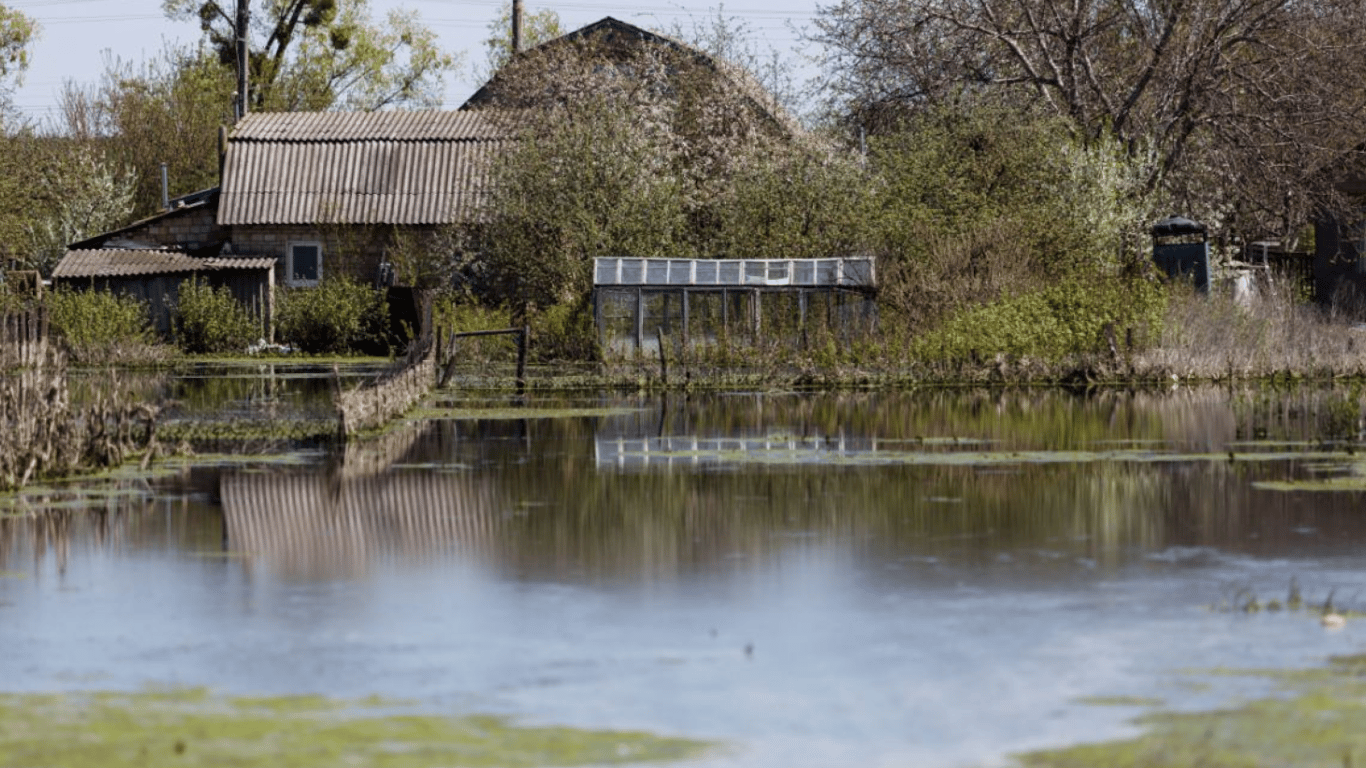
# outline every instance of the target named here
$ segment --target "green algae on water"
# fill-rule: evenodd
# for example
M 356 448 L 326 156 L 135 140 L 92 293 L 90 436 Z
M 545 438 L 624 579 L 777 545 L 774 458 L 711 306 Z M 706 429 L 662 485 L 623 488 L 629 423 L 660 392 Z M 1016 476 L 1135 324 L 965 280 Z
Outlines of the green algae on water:
M 445 717 L 417 712 L 410 703 L 379 700 L 341 701 L 312 696 L 260 698 L 220 697 L 198 688 L 154 690 L 138 693 L 0 694 L 0 765 L 59 765 L 74 768 L 100 768 L 225 765 L 299 768 L 350 765 L 398 768 L 437 766 L 570 766 L 675 761 L 699 757 L 715 747 L 707 742 L 626 731 L 595 731 L 556 727 L 519 725 L 499 716 Z
M 1186 768 L 1193 766 L 1333 767 L 1359 765 L 1366 760 L 1366 655 L 1333 657 L 1327 667 L 1302 670 L 1211 670 L 1209 674 L 1260 677 L 1280 685 L 1275 695 L 1208 712 L 1153 712 L 1133 720 L 1146 731 L 1135 738 L 1032 752 L 1016 756 L 1018 763 L 1029 768 L 1077 768 L 1099 766 L 1110 768 Z
M 584 418 L 607 418 L 637 413 L 639 409 L 630 408 L 592 407 L 462 407 L 457 406 L 443 407 L 439 402 L 430 406 L 418 407 L 404 417 L 411 421 L 442 420 L 486 420 L 555 419 Z

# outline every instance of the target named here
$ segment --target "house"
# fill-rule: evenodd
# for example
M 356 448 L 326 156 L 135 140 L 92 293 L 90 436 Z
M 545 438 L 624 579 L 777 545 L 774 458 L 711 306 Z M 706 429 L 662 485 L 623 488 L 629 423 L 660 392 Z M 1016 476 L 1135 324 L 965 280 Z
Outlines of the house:
M 169 200 L 165 211 L 109 232 L 103 233 L 69 245 L 67 249 L 80 251 L 104 248 L 147 249 L 169 247 L 203 255 L 217 255 L 227 238 L 217 221 L 218 187 Z
M 400 232 L 429 233 L 476 216 L 486 190 L 489 170 L 508 133 L 489 114 L 442 112 L 314 113 L 257 113 L 242 118 L 227 140 L 220 187 L 175 200 L 166 212 L 72 245 L 52 276 L 56 282 L 77 288 L 100 287 L 135 295 L 149 302 L 157 329 L 168 335 L 177 286 L 189 274 L 204 274 L 212 284 L 225 284 L 269 326 L 273 311 L 273 286 L 313 287 L 328 273 L 345 274 L 366 283 L 382 283 Z
M 243 118 L 228 137 L 216 223 L 237 252 L 276 256 L 280 261 L 280 283 L 288 287 L 312 286 L 334 270 L 368 282 L 378 280 L 401 233 L 428 233 L 476 218 L 488 189 L 488 179 L 494 160 L 510 141 L 510 131 L 493 116 L 474 112 L 426 111 L 421 112 L 321 113 L 254 113 Z

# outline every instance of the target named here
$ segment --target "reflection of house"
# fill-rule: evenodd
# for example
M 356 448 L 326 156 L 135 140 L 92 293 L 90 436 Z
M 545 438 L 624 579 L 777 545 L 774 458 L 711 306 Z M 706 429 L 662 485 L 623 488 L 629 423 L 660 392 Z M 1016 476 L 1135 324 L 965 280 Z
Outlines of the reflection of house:
M 323 472 L 302 470 L 293 472 L 242 472 L 223 475 L 220 485 L 228 548 L 281 573 L 309 578 L 355 575 L 386 559 L 419 560 L 438 553 L 457 551 L 484 552 L 493 546 L 504 516 L 490 481 L 455 473 L 399 471 L 359 478 L 341 477 Z
M 274 472 L 230 471 L 218 478 L 218 493 L 223 506 L 228 548 L 278 571 L 296 576 L 325 578 L 360 573 L 381 559 L 420 559 L 441 552 L 456 551 L 482 553 L 490 549 L 506 517 L 502 498 L 488 478 L 462 473 L 404 469 L 401 464 L 405 459 L 424 463 L 432 448 L 430 428 L 412 423 L 369 441 L 348 443 L 338 465 L 325 470 L 302 468 Z

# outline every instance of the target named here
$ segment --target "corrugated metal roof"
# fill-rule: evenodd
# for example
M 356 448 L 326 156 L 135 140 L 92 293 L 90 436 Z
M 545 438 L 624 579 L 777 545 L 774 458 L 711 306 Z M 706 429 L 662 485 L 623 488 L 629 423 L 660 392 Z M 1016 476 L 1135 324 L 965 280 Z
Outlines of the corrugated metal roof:
M 232 135 L 224 165 L 219 221 L 222 225 L 307 224 L 439 224 L 471 219 L 486 196 L 491 165 L 512 132 L 497 114 L 465 112 L 384 112 L 380 113 L 258 113 L 244 118 Z
M 308 112 L 250 113 L 235 126 L 230 141 L 307 142 L 396 141 L 452 141 L 491 140 L 506 136 L 497 121 L 482 113 L 454 111 L 385 111 L 381 112 Z
M 174 250 L 92 249 L 68 251 L 53 271 L 52 278 L 112 277 L 214 271 L 232 269 L 265 269 L 273 266 L 277 259 L 269 257 L 222 257 L 200 258 Z
M 241 269 L 268 269 L 274 267 L 278 261 L 278 257 L 212 257 L 203 259 L 203 271 L 215 271 Z

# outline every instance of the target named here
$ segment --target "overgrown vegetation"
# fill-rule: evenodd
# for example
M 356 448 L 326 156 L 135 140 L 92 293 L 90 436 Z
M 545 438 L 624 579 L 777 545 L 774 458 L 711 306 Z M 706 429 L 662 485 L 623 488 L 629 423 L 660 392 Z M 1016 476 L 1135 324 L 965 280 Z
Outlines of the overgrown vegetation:
M 179 287 L 177 303 L 173 311 L 175 337 L 178 345 L 183 351 L 191 353 L 211 353 L 240 352 L 263 335 L 258 322 L 244 306 L 235 298 L 227 287 L 215 288 L 197 279 L 182 281 Z
M 877 262 L 878 333 L 857 339 L 827 327 L 824 340 L 797 326 L 795 305 L 766 317 L 762 324 L 774 361 L 805 369 L 862 366 L 888 371 L 918 364 L 1029 356 L 1053 363 L 1078 354 L 1142 348 L 1160 338 L 1163 303 L 1134 229 L 1147 218 L 1139 170 L 1103 141 L 1081 142 L 1064 121 L 1041 115 L 1028 120 L 995 105 L 925 113 L 873 141 L 864 155 L 810 135 L 787 138 L 761 130 L 763 121 L 737 106 L 727 117 L 754 121 L 751 138 L 728 147 L 726 165 L 700 182 L 691 175 L 705 159 L 684 148 L 695 125 L 676 117 L 645 131 L 629 120 L 642 106 L 609 89 L 568 109 L 562 121 L 532 129 L 502 167 L 480 250 L 483 260 L 471 283 L 476 295 L 545 326 L 533 348 L 543 356 L 593 360 L 597 348 L 589 303 L 591 258 L 608 255 L 767 258 L 873 255 Z M 726 359 L 752 363 L 754 354 L 732 354 L 761 341 L 726 328 L 723 343 L 685 352 L 724 367 Z M 694 336 L 719 336 L 715 326 Z
M 475 107 L 516 109 L 517 142 L 499 160 L 485 209 L 471 223 L 436 234 L 398 228 L 370 234 L 390 239 L 386 258 L 401 286 L 460 289 L 463 307 L 533 328 L 533 356 L 541 361 L 602 359 L 591 314 L 592 259 L 599 256 L 787 258 L 869 255 L 877 262 L 876 316 L 857 325 L 799 323 L 769 301 L 758 338 L 739 325 L 666 340 L 666 354 L 719 370 L 731 365 L 841 378 L 875 370 L 889 376 L 957 375 L 974 369 L 1047 379 L 1071 368 L 1131 377 L 1162 370 L 1248 376 L 1269 366 L 1342 372 L 1360 369 L 1349 335 L 1281 292 L 1262 299 L 1261 317 L 1285 326 L 1276 331 L 1227 302 L 1166 295 L 1151 275 L 1148 222 L 1175 209 L 1212 224 L 1218 237 L 1301 231 L 1310 199 L 1324 201 L 1319 181 L 1255 187 L 1220 171 L 1222 160 L 1255 161 L 1256 151 L 1232 146 L 1226 129 L 1160 119 L 1166 106 L 1151 99 L 1160 82 L 1211 98 L 1226 93 L 1223 79 L 1172 75 L 1185 53 L 1157 51 L 1151 80 L 1135 80 L 1131 61 L 1104 74 L 1132 91 L 1132 111 L 1118 113 L 1074 82 L 1040 81 L 1024 63 L 1047 36 L 1042 31 L 1011 52 L 990 24 L 972 26 L 982 9 L 950 2 L 927 28 L 906 27 L 907 20 L 933 10 L 918 0 L 850 0 L 822 11 L 821 35 L 837 52 L 827 73 L 827 113 L 802 124 L 780 105 L 796 103 L 781 66 L 764 64 L 731 18 L 694 26 L 692 47 L 649 35 L 638 45 L 563 37 L 522 56 L 504 57 L 500 26 L 490 43 L 491 78 Z M 68 87 L 53 135 L 11 125 L 0 165 L 1 233 L 12 261 L 48 271 L 67 242 L 159 207 L 158 157 L 168 159 L 173 194 L 205 188 L 217 178 L 216 135 L 235 87 L 229 69 L 232 18 L 218 4 L 175 1 L 165 6 L 176 19 L 202 12 L 207 49 L 167 51 L 147 65 L 112 62 L 97 85 Z M 276 29 L 250 62 L 255 105 L 282 109 L 429 103 L 451 62 L 406 15 L 375 22 L 361 0 L 318 5 L 292 0 L 271 10 L 253 35 Z M 386 352 L 394 346 L 378 294 L 351 281 L 329 280 L 316 290 L 280 292 L 276 340 L 310 353 Z M 191 294 L 177 322 L 182 345 L 194 351 L 230 351 L 259 334 L 212 294 Z M 1229 65 L 1259 83 L 1329 71 L 1366 49 L 1355 43 L 1291 61 L 1278 73 Z M 1335 108 L 1307 139 L 1332 147 L 1333 128 L 1358 95 L 1336 93 L 1331 82 L 1309 76 L 1294 92 Z M 933 33 L 964 43 L 962 49 L 929 48 L 899 60 L 885 37 L 859 38 L 859 30 Z M 1256 44 L 1281 39 L 1275 21 L 1321 32 L 1333 26 L 1279 7 L 1246 19 Z M 33 30 L 11 14 L 0 86 L 20 71 Z M 1087 24 L 1057 32 L 1104 61 L 1113 61 L 1112 30 Z M 544 42 L 559 30 L 552 12 L 534 16 L 527 43 Z M 104 323 L 87 323 L 67 336 L 78 360 L 101 343 L 75 337 Z M 1005 79 L 981 81 L 960 54 L 970 50 Z M 1175 13 L 1158 24 L 1195 29 L 1207 22 Z M 1321 328 L 1322 343 L 1301 346 L 1283 340 Z M 1204 323 L 1230 331 L 1219 343 L 1197 337 Z M 655 365 L 658 355 L 640 353 L 616 365 Z M 1024 81 L 1051 98 L 1020 98 L 1016 86 Z M 1283 129 L 1296 121 L 1279 106 L 1270 117 Z M 332 262 L 344 274 L 347 248 L 337 247 Z M 471 343 L 476 358 L 502 342 Z
M 45 298 L 51 331 L 74 363 L 85 365 L 97 365 L 155 361 L 166 358 L 168 350 L 157 343 L 153 333 L 147 305 L 135 297 L 101 290 L 75 290 L 59 288 L 48 293 Z
M 387 354 L 391 343 L 387 331 L 388 311 L 383 293 L 343 276 L 333 276 L 326 279 L 316 287 L 288 289 L 280 291 L 276 317 L 278 342 L 310 354 L 354 353 Z

